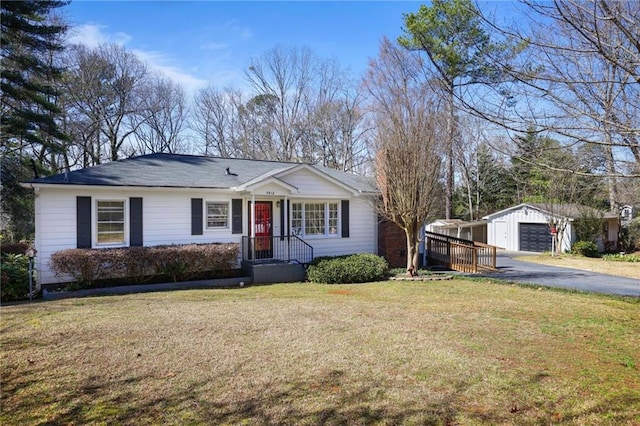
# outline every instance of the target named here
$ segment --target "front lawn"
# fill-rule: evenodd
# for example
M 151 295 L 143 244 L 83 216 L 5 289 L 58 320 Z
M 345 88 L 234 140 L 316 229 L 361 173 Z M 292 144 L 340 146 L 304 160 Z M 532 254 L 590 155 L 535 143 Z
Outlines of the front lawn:
M 386 282 L 352 285 L 284 284 L 239 289 L 182 291 L 50 301 L 2 307 L 1 425 L 80 424 L 519 424 L 632 425 L 640 423 L 640 300 L 498 284 L 482 281 L 452 280 L 428 282 Z
M 590 271 L 624 277 L 640 279 L 640 263 L 634 262 L 625 262 L 610 260 L 603 258 L 592 258 L 567 254 L 556 255 L 552 256 L 548 254 L 541 254 L 539 255 L 529 255 L 517 257 L 516 259 L 523 261 L 543 264 L 553 266 L 563 267 Z

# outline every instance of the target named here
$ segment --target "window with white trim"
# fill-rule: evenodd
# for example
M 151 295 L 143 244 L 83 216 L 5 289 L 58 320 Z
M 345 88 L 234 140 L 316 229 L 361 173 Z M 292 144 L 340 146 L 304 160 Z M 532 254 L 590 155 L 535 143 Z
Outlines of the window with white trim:
M 96 205 L 96 216 L 97 218 L 96 237 L 98 245 L 120 245 L 125 244 L 125 202 L 121 200 L 97 200 Z
M 229 227 L 229 202 L 206 202 L 206 225 L 207 229 L 225 229 Z
M 338 235 L 339 223 L 339 210 L 337 202 L 315 202 L 311 203 L 292 203 L 290 215 L 291 217 L 291 227 L 293 235 L 308 236 L 333 236 Z

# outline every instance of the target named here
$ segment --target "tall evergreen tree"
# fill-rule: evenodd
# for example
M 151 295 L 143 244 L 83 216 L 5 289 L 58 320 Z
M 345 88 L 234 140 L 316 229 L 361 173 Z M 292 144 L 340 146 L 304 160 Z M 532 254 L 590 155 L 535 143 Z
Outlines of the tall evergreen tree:
M 519 52 L 522 46 L 492 40 L 491 34 L 485 30 L 480 13 L 472 0 L 433 0 L 430 6 L 422 5 L 416 13 L 404 14 L 404 36 L 399 37 L 398 42 L 406 48 L 425 52 L 434 69 L 434 73 L 446 98 L 448 110 L 448 121 L 445 186 L 446 190 L 446 218 L 451 218 L 453 207 L 454 177 L 454 147 L 459 128 L 455 102 L 457 89 L 474 84 L 498 84 L 502 77 L 502 71 L 495 63 L 495 58 L 505 58 L 504 63 Z
M 9 238 L 17 240 L 33 237 L 33 193 L 21 187 L 20 182 L 33 177 L 34 157 L 42 159 L 45 153 L 59 151 L 61 142 L 68 138 L 60 130 L 57 123 L 60 112 L 55 103 L 57 94 L 56 81 L 61 75 L 61 70 L 54 66 L 50 56 L 52 52 L 62 51 L 60 36 L 66 29 L 65 25 L 51 23 L 50 17 L 53 10 L 65 5 L 69 1 L 42 1 L 28 0 L 24 1 L 0 1 L 0 141 L 0 154 L 2 158 L 2 177 L 1 208 L 3 228 Z
M 554 139 L 540 135 L 533 130 L 529 130 L 526 134 L 516 137 L 517 153 L 511 158 L 512 166 L 511 171 L 517 190 L 518 202 L 578 204 L 594 207 L 601 207 L 603 202 L 606 198 L 603 191 L 603 181 L 593 176 L 586 176 L 593 173 L 592 166 L 589 162 L 582 161 L 582 156 Z M 566 169 L 572 170 L 576 173 L 567 172 Z
M 1 68 L 0 72 L 1 106 L 1 133 L 3 154 L 7 155 L 12 149 L 21 150 L 27 143 L 36 144 L 53 150 L 57 148 L 53 140 L 65 140 L 66 136 L 58 128 L 56 117 L 60 112 L 54 102 L 57 92 L 54 82 L 61 74 L 61 70 L 42 58 L 46 52 L 61 51 L 63 47 L 58 36 L 66 31 L 66 26 L 62 24 L 53 24 L 46 19 L 54 9 L 67 5 L 68 1 L 46 1 L 28 0 L 26 1 L 4 1 L 0 3 L 1 14 L 0 21 Z

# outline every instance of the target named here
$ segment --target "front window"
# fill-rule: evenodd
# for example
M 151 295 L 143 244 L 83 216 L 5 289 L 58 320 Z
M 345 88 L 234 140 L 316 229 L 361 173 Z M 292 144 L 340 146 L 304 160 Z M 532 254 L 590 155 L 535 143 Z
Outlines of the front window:
M 207 202 L 207 228 L 211 229 L 220 228 L 228 228 L 229 218 L 229 204 L 226 202 Z
M 109 244 L 125 244 L 125 205 L 124 201 L 97 201 L 97 244 Z
M 305 212 L 304 216 L 305 222 L 304 230 L 305 228 L 305 235 L 325 235 L 325 205 L 318 203 L 308 203 L 304 205 Z
M 328 203 L 328 230 L 330 235 L 336 235 L 338 228 L 338 203 Z
M 309 236 L 318 236 L 337 235 L 339 226 L 338 217 L 338 203 L 328 202 L 330 203 L 291 203 L 291 228 L 294 235 Z

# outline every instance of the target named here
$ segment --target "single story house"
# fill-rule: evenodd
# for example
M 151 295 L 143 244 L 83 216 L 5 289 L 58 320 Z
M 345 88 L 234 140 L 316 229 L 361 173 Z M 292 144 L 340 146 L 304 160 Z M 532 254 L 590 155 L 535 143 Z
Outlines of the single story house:
M 617 245 L 619 229 L 619 217 L 617 213 L 611 212 L 602 212 L 588 207 L 571 204 L 545 204 L 523 203 L 483 217 L 487 224 L 487 243 L 511 251 L 528 251 L 537 252 L 552 251 L 552 234 L 551 223 L 561 223 L 565 229 L 557 229 L 558 236 L 557 240 L 561 247 L 561 251 L 568 251 L 576 241 L 576 223 L 585 216 L 602 217 L 602 234 L 598 244 L 601 251 Z
M 73 248 L 98 248 L 197 243 L 242 243 L 245 237 L 262 237 L 266 245 L 259 248 L 263 258 L 276 257 L 274 242 L 292 234 L 313 248 L 313 256 L 339 255 L 364 252 L 377 253 L 378 221 L 372 201 L 377 191 L 372 181 L 367 178 L 315 165 L 295 163 L 170 154 L 149 154 L 32 180 L 23 184 L 35 191 L 35 247 L 38 253 L 35 266 L 38 286 L 65 281 L 53 273 L 49 266 L 50 257 L 56 251 Z

